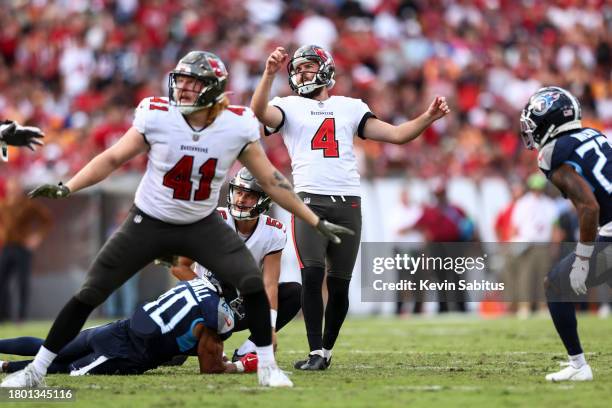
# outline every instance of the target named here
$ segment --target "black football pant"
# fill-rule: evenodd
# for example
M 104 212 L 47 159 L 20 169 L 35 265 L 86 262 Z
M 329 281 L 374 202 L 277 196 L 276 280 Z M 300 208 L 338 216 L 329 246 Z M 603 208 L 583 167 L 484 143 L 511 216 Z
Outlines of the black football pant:
M 127 280 L 156 258 L 177 255 L 188 257 L 214 272 L 221 281 L 237 288 L 244 296 L 246 313 L 255 317 L 249 320 L 249 327 L 254 337 L 255 345 L 262 346 L 271 344 L 269 305 L 265 292 L 260 270 L 252 255 L 238 236 L 222 219 L 216 211 L 199 221 L 191 224 L 181 225 L 170 224 L 149 216 L 134 206 L 121 227 L 116 231 L 99 252 L 89 270 L 85 283 L 59 314 L 44 344 L 46 348 L 56 353 L 77 335 L 90 313 Z
M 349 285 L 359 248 L 361 231 L 361 198 L 356 196 L 332 196 L 303 193 L 297 195 L 320 217 L 353 230 L 355 235 L 341 235 L 342 243 L 337 245 L 330 242 L 302 220 L 292 217 L 292 231 L 302 275 L 302 308 L 310 350 L 331 349 L 335 343 L 349 307 Z M 327 265 L 327 274 L 328 302 L 324 312 L 322 293 L 322 287 Z M 325 312 L 325 329 L 322 334 L 323 318 Z
M 278 332 L 296 316 L 301 307 L 301 285 L 296 282 L 281 282 L 278 287 L 278 304 L 276 328 L 276 332 Z M 235 325 L 234 332 L 241 331 L 247 329 L 247 318 L 245 317 L 244 319 L 236 320 Z

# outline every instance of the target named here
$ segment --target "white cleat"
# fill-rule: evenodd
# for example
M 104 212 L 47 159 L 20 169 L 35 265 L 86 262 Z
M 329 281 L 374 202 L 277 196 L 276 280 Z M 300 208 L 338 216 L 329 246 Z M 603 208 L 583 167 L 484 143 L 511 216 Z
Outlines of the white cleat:
M 575 368 L 570 365 L 557 372 L 549 374 L 545 377 L 547 381 L 557 382 L 566 381 L 593 381 L 593 375 L 591 367 L 587 364 L 586 364 L 579 368 Z
M 258 377 L 259 385 L 263 386 L 272 387 L 293 387 L 293 383 L 283 371 L 275 364 L 263 367 L 259 365 L 257 372 Z
M 45 377 L 35 370 L 34 366 L 30 363 L 24 369 L 11 374 L 4 378 L 4 379 L 0 385 L 0 387 L 25 388 L 45 387 L 46 385 L 44 378 Z

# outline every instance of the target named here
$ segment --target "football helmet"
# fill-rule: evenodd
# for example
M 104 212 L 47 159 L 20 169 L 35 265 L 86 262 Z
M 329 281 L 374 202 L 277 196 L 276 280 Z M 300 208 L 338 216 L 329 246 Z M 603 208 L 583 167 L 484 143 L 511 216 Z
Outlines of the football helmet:
M 304 96 L 309 95 L 317 89 L 323 87 L 332 88 L 335 83 L 335 64 L 331 54 L 319 46 L 313 45 L 305 45 L 296 50 L 292 58 L 288 63 L 287 67 L 289 78 L 289 84 L 292 90 L 298 94 Z M 314 61 L 318 63 L 319 67 L 312 80 L 299 83 L 297 81 L 297 73 L 296 68 L 307 61 Z
M 520 119 L 521 132 L 521 136 L 525 146 L 529 149 L 535 148 L 539 149 L 562 132 L 582 128 L 580 102 L 568 91 L 559 87 L 552 86 L 541 88 L 530 97 L 529 101 L 522 111 Z
M 241 220 L 251 220 L 255 219 L 261 214 L 268 210 L 271 204 L 271 198 L 266 194 L 252 174 L 245 168 L 241 168 L 237 174 L 229 181 L 228 204 L 229 212 L 234 219 Z M 259 195 L 257 202 L 253 207 L 240 207 L 234 204 L 234 196 L 236 187 Z
M 170 72 L 168 85 L 169 89 L 169 100 L 171 105 L 177 106 L 182 114 L 188 114 L 211 106 L 224 99 L 228 73 L 226 67 L 219 57 L 212 53 L 204 51 L 192 51 L 179 60 L 174 70 Z M 191 77 L 203 82 L 204 86 L 193 104 L 189 105 L 183 105 L 175 99 L 174 91 L 180 89 L 177 85 L 177 77 L 182 75 Z

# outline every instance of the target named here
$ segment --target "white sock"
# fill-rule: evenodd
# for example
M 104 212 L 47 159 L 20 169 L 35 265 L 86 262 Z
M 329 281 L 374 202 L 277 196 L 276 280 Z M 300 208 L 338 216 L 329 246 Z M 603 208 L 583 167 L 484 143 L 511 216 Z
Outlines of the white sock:
M 256 346 L 251 340 L 247 339 L 240 347 L 237 352 L 240 355 L 244 355 L 256 351 Z
M 0 373 L 4 372 L 3 371 L 4 364 L 7 362 L 5 361 L 0 360 Z
M 256 347 L 258 358 L 258 364 L 263 367 L 264 366 L 270 366 L 276 364 L 273 349 L 273 344 L 268 346 L 260 347 Z
M 582 353 L 577 355 L 571 356 L 569 356 L 570 365 L 574 368 L 578 369 L 587 364 L 584 354 L 585 353 Z
M 323 353 L 323 357 L 327 360 L 329 360 L 330 359 L 332 354 L 332 350 L 329 350 L 324 348 L 322 349 Z
M 324 354 L 323 350 L 314 350 L 309 353 L 309 355 L 318 355 L 322 357 L 325 357 Z
M 46 375 L 48 366 L 53 362 L 57 354 L 50 351 L 43 346 L 41 346 L 32 364 L 36 371 L 43 375 Z

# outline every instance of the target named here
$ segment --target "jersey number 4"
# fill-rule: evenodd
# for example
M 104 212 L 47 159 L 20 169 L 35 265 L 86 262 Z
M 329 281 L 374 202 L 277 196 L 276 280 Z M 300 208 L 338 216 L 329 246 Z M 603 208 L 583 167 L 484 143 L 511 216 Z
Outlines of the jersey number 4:
M 191 197 L 192 185 L 191 178 L 194 161 L 194 157 L 190 155 L 184 155 L 176 164 L 176 165 L 165 174 L 163 180 L 163 185 L 173 190 L 173 199 L 190 201 Z M 210 158 L 198 169 L 201 176 L 198 188 L 195 193 L 193 200 L 198 201 L 206 200 L 210 197 L 211 189 L 211 183 L 214 178 L 217 162 L 217 158 Z
M 338 142 L 335 137 L 335 118 L 325 118 L 316 132 L 311 142 L 311 146 L 312 150 L 317 150 L 322 149 L 324 157 L 332 157 L 337 158 L 339 155 Z

